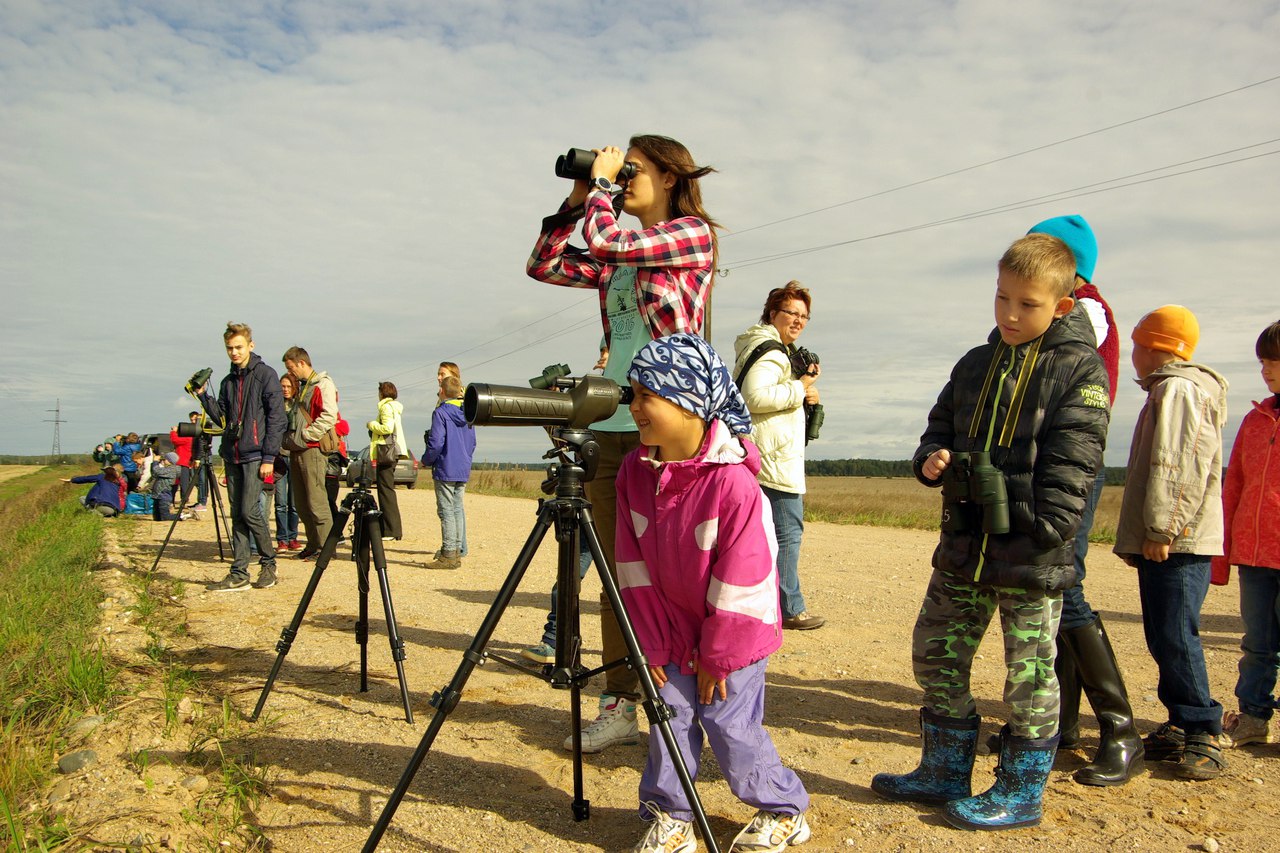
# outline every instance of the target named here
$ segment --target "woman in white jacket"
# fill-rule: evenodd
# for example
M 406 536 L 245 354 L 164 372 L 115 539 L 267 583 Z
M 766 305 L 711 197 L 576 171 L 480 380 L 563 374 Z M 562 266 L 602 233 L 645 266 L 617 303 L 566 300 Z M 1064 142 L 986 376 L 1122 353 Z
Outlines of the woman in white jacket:
M 826 620 L 807 611 L 798 576 L 799 551 L 803 532 L 804 454 L 806 429 L 804 403 L 819 404 L 819 395 L 815 384 L 821 372 L 818 364 L 807 365 L 799 376 L 793 366 L 794 345 L 809 320 L 811 301 L 809 291 L 794 280 L 783 287 L 773 289 L 768 295 L 759 321 L 736 338 L 734 374 L 752 417 L 751 438 L 761 453 L 762 469 L 758 480 L 771 506 L 778 543 L 778 571 L 784 628 L 803 630 L 821 627 Z
M 370 464 L 374 464 L 378 457 L 379 446 L 394 441 L 396 458 L 408 457 L 408 449 L 402 423 L 403 405 L 397 401 L 398 391 L 393 382 L 385 381 L 379 383 L 378 390 L 379 398 L 377 418 L 367 424 L 371 440 L 369 455 Z M 395 491 L 394 474 L 396 465 L 392 464 L 375 464 L 378 503 L 382 513 L 382 537 L 385 541 L 400 540 L 403 534 L 402 524 Z

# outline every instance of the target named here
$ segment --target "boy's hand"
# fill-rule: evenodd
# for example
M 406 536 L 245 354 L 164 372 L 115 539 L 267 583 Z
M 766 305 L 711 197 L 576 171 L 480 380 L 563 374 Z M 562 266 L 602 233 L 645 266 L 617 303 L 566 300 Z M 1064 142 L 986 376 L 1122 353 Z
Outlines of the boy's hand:
M 664 667 L 651 665 L 649 668 L 652 679 L 656 687 L 660 689 L 666 684 L 667 680 Z
M 1160 563 L 1167 560 L 1170 552 L 1170 545 L 1166 543 L 1161 543 L 1148 539 L 1143 542 L 1143 557 L 1152 562 Z
M 714 693 L 718 691 L 720 700 L 727 700 L 727 687 L 725 678 L 717 679 L 702 671 L 695 660 L 692 665 L 697 675 L 697 688 L 698 700 L 700 704 L 711 704 L 714 699 Z
M 929 480 L 938 480 L 941 476 L 944 470 L 949 466 L 951 459 L 951 452 L 947 449 L 943 448 L 936 451 L 928 457 L 922 466 L 921 470 L 923 475 Z

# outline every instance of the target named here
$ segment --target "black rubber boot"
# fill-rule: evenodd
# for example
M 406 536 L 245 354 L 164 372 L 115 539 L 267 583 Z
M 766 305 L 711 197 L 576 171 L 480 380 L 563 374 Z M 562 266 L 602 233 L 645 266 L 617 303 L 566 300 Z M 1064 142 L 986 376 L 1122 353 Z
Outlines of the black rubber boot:
M 1072 750 L 1079 747 L 1079 710 L 1081 694 L 1081 685 L 1079 680 L 1074 657 L 1070 646 L 1060 633 L 1056 640 L 1055 671 L 1060 689 L 1059 750 Z
M 1092 762 L 1075 773 L 1073 777 L 1078 783 L 1097 786 L 1121 785 L 1145 769 L 1143 743 L 1135 725 L 1124 682 L 1101 618 L 1091 624 L 1059 634 L 1059 643 L 1069 648 L 1080 686 L 1091 705 L 1099 722 L 1100 742 L 1098 750 Z

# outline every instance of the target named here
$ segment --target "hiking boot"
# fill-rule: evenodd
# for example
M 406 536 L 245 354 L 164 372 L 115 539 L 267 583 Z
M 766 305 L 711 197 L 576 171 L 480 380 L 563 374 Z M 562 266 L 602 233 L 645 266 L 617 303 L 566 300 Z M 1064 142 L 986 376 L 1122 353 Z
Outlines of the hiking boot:
M 635 701 L 603 693 L 599 700 L 599 713 L 594 721 L 582 729 L 581 748 L 583 753 L 597 753 L 612 745 L 628 745 L 638 743 L 639 735 Z M 571 734 L 563 743 L 564 748 L 571 751 L 573 747 L 573 738 Z
M 261 569 L 257 580 L 251 585 L 256 589 L 268 589 L 276 585 L 277 579 L 274 565 L 264 565 Z
M 1228 711 L 1223 727 L 1223 732 L 1219 739 L 1221 748 L 1228 749 L 1251 744 L 1265 744 L 1271 742 L 1269 730 L 1269 721 L 1244 712 L 1234 713 Z
M 668 815 L 651 802 L 647 802 L 643 805 L 653 816 L 649 823 L 649 827 L 641 841 L 632 848 L 633 853 L 695 853 L 697 846 L 691 821 L 675 819 Z
M 1185 731 L 1171 723 L 1166 722 L 1155 731 L 1148 735 L 1143 740 L 1145 758 L 1155 761 L 1167 761 L 1180 762 L 1186 741 Z
M 461 568 L 461 559 L 458 551 L 443 551 L 439 558 L 430 563 L 425 566 L 429 569 L 438 569 L 455 570 Z
M 553 664 L 555 661 L 555 648 L 544 642 L 535 646 L 521 649 L 520 656 L 535 663 L 542 664 Z
M 759 810 L 751 822 L 734 838 L 729 853 L 778 853 L 790 845 L 799 845 L 809 840 L 811 832 L 803 813 L 789 814 Z
M 799 630 L 810 630 L 822 627 L 825 623 L 825 618 L 810 614 L 806 610 L 792 617 L 785 617 L 782 624 L 784 629 Z
M 241 576 L 230 572 L 224 579 L 208 586 L 207 590 L 213 592 L 225 592 L 246 591 L 251 588 L 250 582 L 247 575 Z
M 1174 775 L 1185 780 L 1201 781 L 1215 779 L 1227 768 L 1227 763 L 1222 754 L 1218 735 L 1207 733 L 1195 733 L 1185 735 L 1185 746 L 1180 760 L 1173 770 Z

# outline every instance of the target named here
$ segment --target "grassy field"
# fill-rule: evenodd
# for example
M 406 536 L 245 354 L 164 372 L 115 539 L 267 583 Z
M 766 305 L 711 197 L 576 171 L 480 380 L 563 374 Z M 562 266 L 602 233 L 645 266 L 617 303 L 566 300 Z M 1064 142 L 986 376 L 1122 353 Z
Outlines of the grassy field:
M 835 523 L 929 529 L 937 529 L 941 502 L 939 491 L 927 488 L 912 479 L 899 478 L 843 477 L 809 477 L 805 505 L 805 520 Z M 485 494 L 534 498 L 543 496 L 539 486 L 545 477 L 543 471 L 505 470 L 474 471 L 469 487 L 474 491 Z M 1101 543 L 1113 543 L 1122 488 L 1109 486 L 1103 490 L 1090 540 Z

